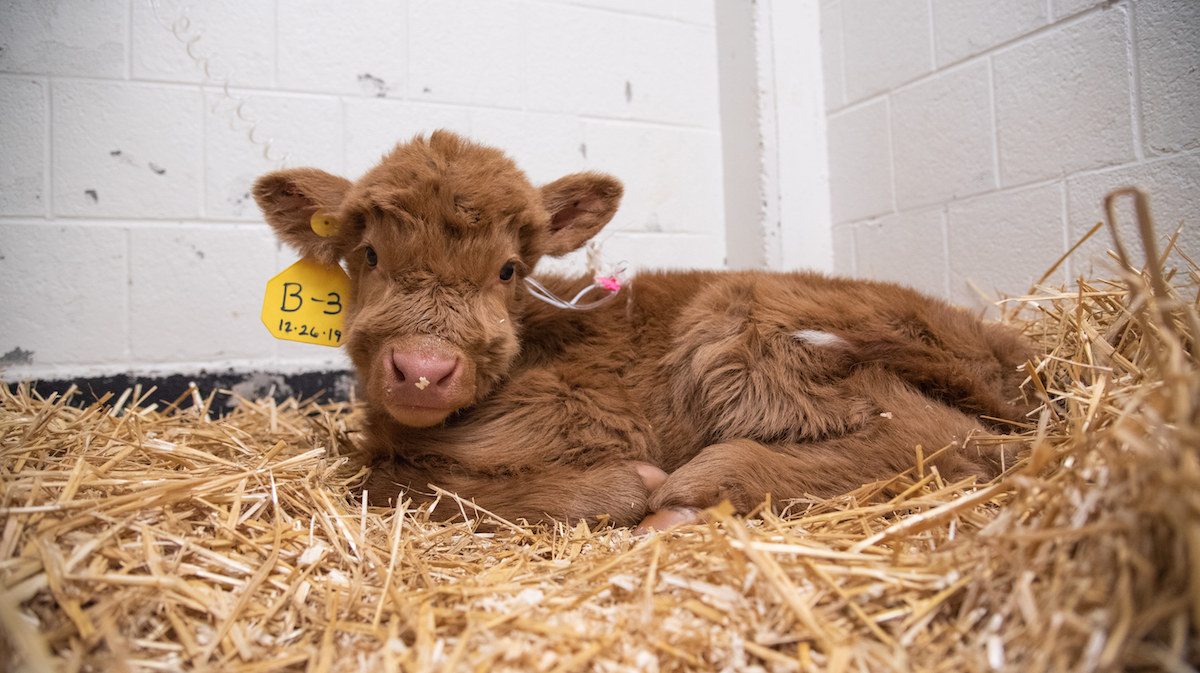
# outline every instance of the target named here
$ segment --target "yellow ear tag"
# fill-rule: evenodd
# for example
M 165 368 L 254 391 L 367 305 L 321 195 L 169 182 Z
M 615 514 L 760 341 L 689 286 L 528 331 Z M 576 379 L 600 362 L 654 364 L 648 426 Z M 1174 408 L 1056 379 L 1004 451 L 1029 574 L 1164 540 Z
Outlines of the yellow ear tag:
M 335 347 L 340 346 L 342 339 L 343 312 L 349 287 L 349 279 L 339 265 L 329 266 L 304 257 L 268 281 L 264 298 L 261 317 L 263 323 L 276 338 Z
M 350 281 L 339 265 L 325 265 L 304 257 L 269 280 L 266 288 L 261 317 L 263 323 L 276 338 L 336 347 L 342 343 L 342 315 Z M 337 231 L 337 219 L 327 211 L 319 209 L 310 217 L 310 226 L 318 236 L 329 237 Z
M 323 209 L 317 209 L 310 218 L 310 226 L 314 232 L 323 237 L 328 237 L 336 233 L 337 225 L 337 221 L 335 217 L 327 211 Z

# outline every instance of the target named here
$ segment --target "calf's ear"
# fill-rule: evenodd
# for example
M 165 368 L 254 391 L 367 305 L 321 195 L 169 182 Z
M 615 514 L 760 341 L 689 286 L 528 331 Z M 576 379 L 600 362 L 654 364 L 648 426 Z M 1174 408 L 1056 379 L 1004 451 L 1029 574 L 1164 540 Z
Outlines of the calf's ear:
M 266 219 L 281 240 L 297 249 L 303 256 L 315 258 L 327 264 L 337 264 L 341 256 L 337 236 L 323 237 L 312 229 L 312 217 L 319 209 L 335 215 L 352 183 L 348 180 L 317 169 L 297 168 L 279 171 L 264 175 L 256 180 L 253 191 L 254 197 Z
M 623 191 L 622 185 L 617 179 L 601 173 L 585 172 L 568 175 L 541 187 L 542 202 L 551 217 L 546 239 L 546 255 L 559 256 L 579 248 L 609 222 L 617 210 Z

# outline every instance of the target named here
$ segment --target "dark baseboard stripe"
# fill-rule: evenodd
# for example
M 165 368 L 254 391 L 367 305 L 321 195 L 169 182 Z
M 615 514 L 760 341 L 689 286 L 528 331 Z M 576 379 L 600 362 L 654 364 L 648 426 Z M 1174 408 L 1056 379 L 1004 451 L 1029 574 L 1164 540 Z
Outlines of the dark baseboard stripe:
M 73 397 L 72 404 L 87 405 L 109 392 L 118 397 L 126 390 L 140 384 L 143 392 L 155 388 L 145 403 L 168 404 L 187 393 L 192 384 L 196 385 L 201 396 L 207 398 L 210 393 L 216 392 L 211 408 L 214 413 L 220 414 L 232 408 L 236 401 L 231 395 L 219 391 L 230 391 L 245 399 L 257 399 L 271 395 L 278 401 L 293 397 L 305 399 L 315 396 L 322 402 L 339 402 L 348 400 L 355 385 L 353 374 L 347 371 L 326 371 L 285 374 L 265 372 L 241 372 L 229 371 L 221 373 L 202 372 L 191 375 L 176 374 L 155 376 L 121 375 L 55 380 L 36 380 L 29 382 L 32 388 L 39 396 L 46 397 L 53 393 L 64 394 L 73 384 L 79 392 Z M 184 401 L 181 406 L 191 406 L 190 401 Z M 8 386 L 15 386 L 16 382 L 9 381 Z

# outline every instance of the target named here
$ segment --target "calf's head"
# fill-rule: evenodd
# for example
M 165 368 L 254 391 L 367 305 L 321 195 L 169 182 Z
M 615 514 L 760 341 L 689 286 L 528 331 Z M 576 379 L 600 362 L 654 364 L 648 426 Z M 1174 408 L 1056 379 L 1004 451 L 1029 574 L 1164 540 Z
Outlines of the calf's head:
M 527 301 L 522 281 L 542 255 L 562 255 L 583 245 L 613 217 L 623 191 L 619 181 L 599 173 L 575 173 L 536 189 L 514 163 L 498 150 L 474 144 L 448 132 L 439 131 L 398 146 L 356 183 L 309 167 L 283 170 L 258 178 L 253 195 L 280 239 L 306 256 L 331 264 L 343 263 L 351 279 L 351 295 L 347 300 L 343 339 L 369 402 L 385 409 L 397 422 L 414 427 L 432 426 L 487 396 L 509 371 L 520 348 L 519 302 Z M 317 210 L 332 214 L 338 223 L 334 235 L 322 238 L 309 225 Z

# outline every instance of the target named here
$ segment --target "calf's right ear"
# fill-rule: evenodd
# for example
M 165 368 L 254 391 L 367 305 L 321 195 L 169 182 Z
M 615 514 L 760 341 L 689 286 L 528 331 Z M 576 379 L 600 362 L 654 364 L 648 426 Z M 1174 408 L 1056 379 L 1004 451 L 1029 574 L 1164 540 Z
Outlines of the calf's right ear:
M 336 214 L 352 182 L 317 169 L 307 168 L 280 170 L 256 179 L 253 190 L 254 197 L 268 222 L 282 241 L 292 246 L 304 256 L 314 258 L 327 264 L 338 264 L 341 254 L 338 236 L 324 237 L 313 231 L 311 223 L 313 214 L 320 210 Z

